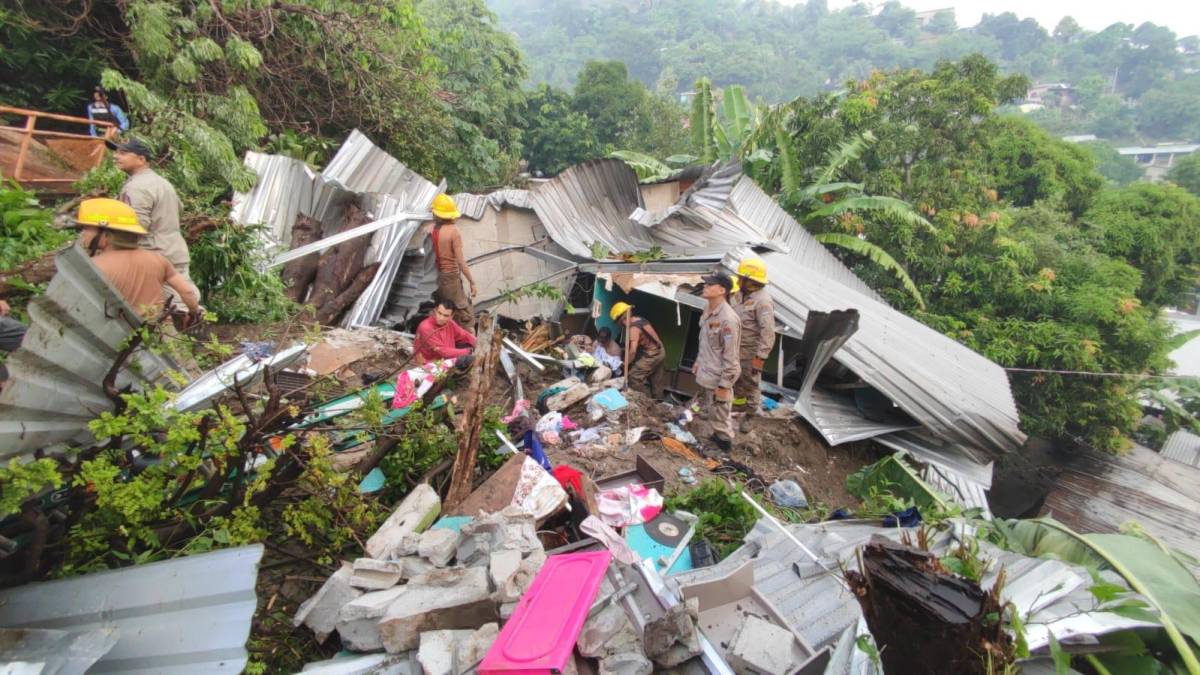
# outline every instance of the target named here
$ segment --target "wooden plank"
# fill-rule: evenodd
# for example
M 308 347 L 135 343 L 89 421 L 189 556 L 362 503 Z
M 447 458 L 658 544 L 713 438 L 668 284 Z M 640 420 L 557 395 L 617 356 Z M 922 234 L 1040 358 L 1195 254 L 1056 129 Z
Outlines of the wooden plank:
M 465 402 L 458 426 L 459 448 L 455 458 L 449 490 L 445 502 L 447 511 L 454 509 L 466 499 L 472 491 L 478 448 L 485 410 L 494 378 L 501 348 L 502 332 L 497 329 L 494 319 L 484 312 L 479 318 L 475 358 L 470 370 Z

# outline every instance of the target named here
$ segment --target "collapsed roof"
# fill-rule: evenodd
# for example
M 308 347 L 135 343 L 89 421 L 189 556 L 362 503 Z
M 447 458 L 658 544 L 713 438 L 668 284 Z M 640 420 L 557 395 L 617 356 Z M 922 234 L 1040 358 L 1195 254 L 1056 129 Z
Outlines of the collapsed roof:
M 888 398 L 937 439 L 979 459 L 1016 450 L 1025 441 L 1005 371 L 985 357 L 892 308 L 741 171 L 739 164 L 717 164 L 710 168 L 670 206 L 649 212 L 635 173 L 622 160 L 600 159 L 577 165 L 527 191 L 511 189 L 484 195 L 456 195 L 465 217 L 478 221 L 488 209 L 531 209 L 561 256 L 538 252 L 541 260 L 560 261 L 559 273 L 568 265 L 609 260 L 615 255 L 661 249 L 666 258 L 643 266 L 644 272 L 670 273 L 706 260 L 732 267 L 753 248 L 760 251 L 770 267 L 778 320 L 799 337 L 811 312 L 855 309 L 861 317 L 859 327 L 831 357 Z M 356 192 L 377 222 L 389 215 L 425 213 L 438 187 L 410 171 L 356 130 L 320 175 L 291 159 L 249 153 L 245 162 L 261 176 L 253 191 L 235 196 L 234 221 L 267 224 L 274 246 L 285 247 L 298 212 L 326 222 L 331 209 Z M 432 288 L 433 270 L 415 219 L 363 230 L 374 237 L 368 261 L 383 260 L 376 278 L 343 321 L 347 327 L 377 324 L 388 306 L 413 303 L 400 292 Z M 863 417 L 854 414 L 820 415 L 821 405 L 797 405 L 797 409 L 832 443 L 893 432 L 902 427 L 883 425 L 861 433 Z

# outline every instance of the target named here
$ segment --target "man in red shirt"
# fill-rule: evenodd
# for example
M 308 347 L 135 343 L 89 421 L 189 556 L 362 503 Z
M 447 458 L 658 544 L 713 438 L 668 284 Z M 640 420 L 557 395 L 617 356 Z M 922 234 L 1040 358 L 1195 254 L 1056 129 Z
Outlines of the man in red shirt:
M 420 323 L 416 331 L 413 348 L 415 357 L 423 364 L 440 359 L 464 357 L 472 353 L 476 340 L 474 335 L 457 324 L 452 318 L 456 308 L 453 299 L 440 299 L 435 307 L 433 313 Z M 458 347 L 464 343 L 467 347 Z

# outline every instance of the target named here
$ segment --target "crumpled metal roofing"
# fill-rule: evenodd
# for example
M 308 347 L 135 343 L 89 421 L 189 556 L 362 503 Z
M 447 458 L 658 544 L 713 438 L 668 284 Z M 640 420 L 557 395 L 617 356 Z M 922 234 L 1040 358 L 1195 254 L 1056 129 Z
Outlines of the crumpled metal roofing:
M 1200 436 L 1181 429 L 1168 436 L 1161 450 L 1162 456 L 1167 458 L 1200 469 Z
M 981 453 L 963 446 L 938 440 L 922 430 L 914 430 L 886 434 L 872 439 L 885 446 L 906 453 L 926 466 L 921 477 L 929 484 L 966 508 L 981 508 L 985 518 L 991 518 L 990 506 L 987 500 L 987 491 L 991 488 L 993 475 L 994 463 Z
M 531 190 L 531 205 L 553 240 L 572 254 L 587 259 L 592 259 L 591 244 L 596 241 L 616 253 L 643 251 L 657 245 L 648 230 L 630 220 L 630 215 L 635 209 L 644 207 L 636 175 L 632 169 L 622 161 L 613 159 L 597 159 L 573 166 Z
M 404 202 L 406 195 L 412 198 L 436 187 L 422 176 L 412 170 L 388 153 L 374 144 L 365 134 L 356 129 L 351 132 L 338 151 L 321 173 L 322 178 L 346 190 L 357 193 L 375 193 L 388 194 Z M 429 201 L 418 205 L 424 209 L 432 200 L 432 196 Z
M 1200 560 L 1200 469 L 1167 458 L 1145 447 L 1135 445 L 1123 454 L 1111 454 L 1076 447 L 1071 454 L 1072 464 L 1060 475 L 1045 501 L 1042 511 L 1079 532 L 1116 533 L 1128 522 L 1134 521 L 1168 546 Z
M 237 385 L 244 387 L 254 384 L 261 376 L 264 370 L 269 369 L 274 372 L 290 366 L 309 350 L 306 344 L 300 343 L 281 350 L 267 358 L 256 361 L 244 353 L 236 356 L 199 377 L 178 393 L 172 404 L 175 409 L 184 412 L 194 411 L 205 407 L 214 399 Z
M 257 602 L 255 589 L 259 562 L 265 549 L 259 544 L 53 581 L 29 584 L 0 592 L 0 625 L 12 628 L 47 628 L 82 633 L 99 629 L 116 629 L 117 644 L 89 669 L 90 673 L 142 673 L 175 674 L 240 673 L 249 659 L 245 648 Z
M 459 193 L 451 197 L 464 217 L 474 220 L 482 220 L 486 208 L 490 207 L 498 211 L 505 206 L 526 209 L 531 209 L 529 191 L 522 189 L 504 189 L 485 194 Z
M 262 224 L 268 228 L 268 248 L 287 250 L 290 246 L 292 229 L 300 213 L 322 222 L 326 233 L 330 231 L 343 206 L 353 195 L 321 177 L 303 162 L 286 156 L 247 152 L 243 163 L 259 176 L 256 183 L 249 193 L 235 193 L 230 216 L 232 221 L 243 225 Z
M 800 332 L 810 312 L 855 308 L 860 314 L 860 327 L 832 357 L 883 394 L 938 438 L 979 449 L 994 455 L 1015 451 L 1027 438 L 1019 427 L 1019 419 L 1005 370 L 965 346 L 870 297 L 857 292 L 804 265 L 794 264 L 789 254 L 769 253 L 761 255 L 769 266 L 771 283 L 768 287 L 775 302 L 777 320 Z M 731 271 L 745 253 L 739 250 L 726 258 L 724 264 Z
M 881 527 L 877 521 L 828 521 L 820 523 L 786 525 L 788 531 L 821 559 L 822 568 L 763 518 L 745 537 L 745 545 L 715 565 L 670 576 L 667 581 L 674 589 L 725 575 L 749 560 L 754 560 L 755 588 L 767 598 L 814 649 L 835 646 L 834 656 L 826 673 L 864 672 L 862 662 L 835 648 L 846 639 L 847 630 L 858 635 L 862 613 L 857 601 L 828 570 L 857 569 L 856 551 L 876 534 L 899 540 L 903 531 L 913 535 L 913 530 Z M 1151 625 L 1099 610 L 1101 605 L 1090 592 L 1091 579 L 1085 567 L 1052 560 L 1025 557 L 980 542 L 984 557 L 995 561 L 979 583 L 985 589 L 993 587 L 1002 568 L 1007 578 L 1002 593 L 1002 602 L 1012 601 L 1026 622 L 1026 635 L 1031 651 L 1047 647 L 1051 631 L 1061 641 L 1070 641 L 1077 637 Z M 957 539 L 946 531 L 935 531 L 929 549 L 944 555 Z M 1110 572 L 1103 572 L 1105 580 L 1124 586 L 1123 579 Z
M 6 362 L 11 378 L 0 394 L 0 461 L 57 443 L 90 441 L 87 424 L 112 406 L 101 385 L 131 331 L 142 325 L 140 317 L 102 276 L 83 251 L 73 245 L 57 255 L 55 262 L 57 272 L 44 293 L 29 303 L 30 326 L 20 349 L 10 354 Z M 163 380 L 166 372 L 177 367 L 170 359 L 139 348 L 114 381 L 118 390 L 146 387 Z

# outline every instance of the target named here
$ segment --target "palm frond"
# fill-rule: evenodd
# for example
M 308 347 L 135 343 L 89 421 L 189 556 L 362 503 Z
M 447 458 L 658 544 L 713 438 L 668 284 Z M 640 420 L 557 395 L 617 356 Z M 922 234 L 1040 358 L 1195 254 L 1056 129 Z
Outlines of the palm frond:
M 902 266 L 883 249 L 875 244 L 851 235 L 842 233 L 821 233 L 814 237 L 823 244 L 839 246 L 856 254 L 866 257 L 876 264 L 893 274 L 914 299 L 921 309 L 925 310 L 925 303 L 917 287 Z
M 925 228 L 931 232 L 936 232 L 936 228 L 927 220 L 913 209 L 911 205 L 902 200 L 890 197 L 861 195 L 835 201 L 808 214 L 808 218 L 834 217 L 846 212 L 855 211 L 878 212 L 905 223 Z
M 832 181 L 848 163 L 859 158 L 868 147 L 875 142 L 876 138 L 870 130 L 863 132 L 854 138 L 839 144 L 837 148 L 833 149 L 828 153 L 826 165 L 820 169 L 815 181 L 817 183 L 827 183 Z
M 672 175 L 675 170 L 651 156 L 633 151 L 622 150 L 610 153 L 609 157 L 622 160 L 633 169 L 641 182 L 662 180 Z
M 1181 347 L 1200 335 L 1200 329 L 1179 333 L 1168 340 L 1167 345 L 1168 351 L 1173 351 Z

